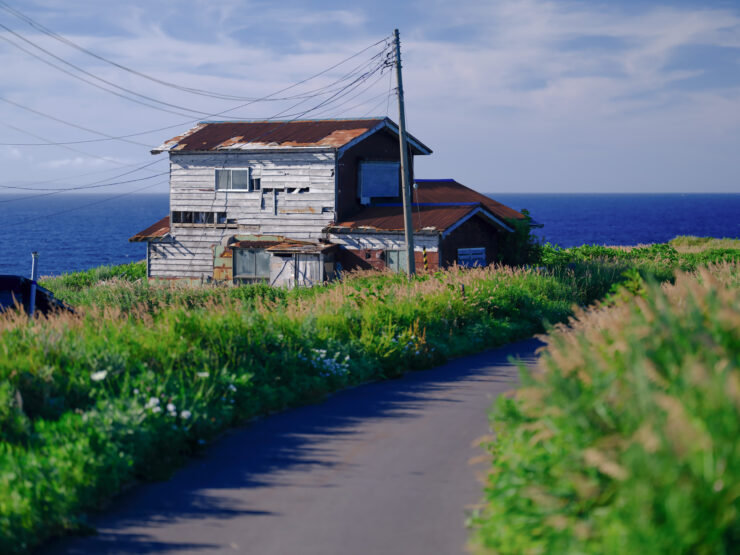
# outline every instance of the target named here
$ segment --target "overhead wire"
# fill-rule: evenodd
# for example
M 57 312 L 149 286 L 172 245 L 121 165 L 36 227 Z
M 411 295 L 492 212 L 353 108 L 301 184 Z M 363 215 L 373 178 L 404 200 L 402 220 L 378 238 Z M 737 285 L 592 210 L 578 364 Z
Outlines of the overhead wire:
M 121 166 L 125 166 L 125 164 L 115 159 L 86 152 L 69 145 L 56 145 L 64 149 L 87 157 L 94 158 L 110 163 Z M 18 127 L 8 123 L 0 121 L 0 125 L 10 128 L 16 131 L 33 137 L 42 141 L 51 143 L 52 142 L 44 137 L 27 130 L 19 128 Z
M 67 181 L 87 176 L 116 171 L 121 168 L 137 166 L 141 165 L 138 163 L 133 163 L 122 165 L 117 168 L 110 168 L 72 175 L 67 175 L 41 181 L 37 181 L 28 185 L 28 190 L 38 190 L 42 191 L 47 189 L 32 187 L 30 186 L 42 185 L 62 181 Z M 0 189 L 5 188 L 19 188 L 21 187 L 6 185 L 0 185 Z M 167 160 L 163 158 L 159 158 L 155 163 L 160 163 Z
M 0 96 L 0 102 L 4 102 L 11 105 L 34 114 L 57 122 L 62 124 L 104 137 L 108 140 L 114 140 L 116 137 L 100 131 L 76 124 L 30 107 L 12 100 Z M 150 146 L 143 143 L 126 139 L 117 139 L 137 146 Z
M 73 190 L 87 190 L 97 188 L 107 187 L 132 183 L 143 181 L 166 175 L 170 172 L 164 172 L 140 178 L 129 180 L 110 183 L 106 183 L 74 188 L 61 189 L 36 195 L 14 196 L 8 199 L 4 199 L 0 200 L 0 204 L 5 204 L 19 201 L 31 198 L 35 199 L 43 197 L 53 196 L 61 194 L 67 193 Z M 134 172 L 126 172 L 130 174 Z
M 151 184 L 149 184 L 143 187 L 130 191 L 82 205 L 73 208 L 46 214 L 7 224 L 5 228 L 12 228 L 14 229 L 25 224 L 42 219 L 46 219 L 89 207 L 94 206 L 115 200 L 167 183 L 166 180 Z
M 0 8 L 15 16 L 37 30 L 50 37 L 84 53 L 117 68 L 137 76 L 168 87 L 193 94 L 226 100 L 245 101 L 254 101 L 267 100 L 264 98 L 245 97 L 215 92 L 191 87 L 187 87 L 160 79 L 131 68 L 107 58 L 90 50 L 55 32 L 34 20 L 29 16 L 12 7 L 4 1 L 0 0 Z M 361 51 L 358 54 L 388 39 L 384 38 Z M 274 101 L 295 99 L 292 97 L 286 98 L 274 98 L 269 100 Z
M 134 169 L 115 176 L 110 177 L 104 180 L 97 181 L 90 184 L 69 187 L 47 188 L 39 188 L 24 186 L 0 185 L 0 188 L 29 191 L 39 191 L 44 192 L 46 191 L 63 192 L 83 190 L 108 185 L 99 185 L 113 179 L 117 179 L 144 169 L 166 160 L 162 158 L 144 165 L 140 165 Z M 22 198 L 31 198 L 31 196 Z M 164 174 L 156 174 L 156 176 Z
M 70 62 L 17 33 L 5 25 L 0 23 L 0 29 L 3 29 L 24 42 L 39 50 L 48 56 L 64 64 L 89 77 L 114 88 L 129 94 L 151 102 L 179 110 L 196 114 L 204 115 L 207 113 L 201 111 L 159 100 L 155 98 L 137 92 L 125 87 L 116 84 L 104 78 L 98 76 Z M 151 108 L 182 116 L 187 118 L 187 114 L 184 114 L 142 102 L 111 90 L 101 85 L 95 83 L 60 67 L 27 50 L 8 38 L 0 35 L 1 39 L 52 67 L 84 82 L 110 93 L 128 100 L 133 101 Z
M 127 139 L 132 137 L 144 135 L 166 130 L 197 122 L 200 119 L 189 119 L 185 122 L 140 132 L 117 136 L 83 140 L 60 142 L 45 141 L 45 143 L 0 143 L 5 146 L 43 146 L 47 144 L 67 145 Z M 387 38 L 377 42 L 327 69 L 297 83 L 256 100 L 206 116 L 209 118 L 218 117 L 268 98 L 303 83 L 318 77 L 352 59 L 381 42 L 387 42 Z M 383 50 L 364 62 L 355 67 L 348 73 L 331 83 L 313 91 L 324 91 L 301 97 L 301 100 L 306 100 L 333 92 L 332 88 L 352 77 L 384 53 L 387 47 L 387 43 Z M 300 101 L 290 108 L 304 103 Z M 182 114 L 176 114 L 185 117 L 189 116 Z M 142 103 L 133 99 L 138 103 Z

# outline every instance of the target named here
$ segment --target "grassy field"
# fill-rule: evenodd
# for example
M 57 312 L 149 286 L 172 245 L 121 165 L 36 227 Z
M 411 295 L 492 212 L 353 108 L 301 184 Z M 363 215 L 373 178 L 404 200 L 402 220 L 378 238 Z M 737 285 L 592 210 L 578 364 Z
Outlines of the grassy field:
M 396 274 L 359 274 L 326 286 L 288 291 L 260 286 L 230 287 L 194 287 L 144 281 L 142 263 L 103 268 L 44 280 L 42 284 L 77 309 L 75 313 L 30 320 L 15 312 L 0 317 L 0 553 L 23 553 L 48 537 L 86 528 L 84 513 L 94 510 L 132 481 L 161 478 L 228 427 L 291 406 L 318 401 L 331 392 L 360 382 L 397 377 L 408 370 L 430 367 L 452 357 L 489 348 L 544 331 L 547 323 L 562 322 L 573 313 L 573 307 L 586 305 L 609 294 L 616 282 L 637 283 L 641 274 L 669 281 L 680 267 L 734 256 L 726 246 L 682 253 L 670 245 L 646 247 L 641 251 L 584 247 L 566 250 L 544 248 L 544 265 L 521 270 L 502 267 L 468 270 L 455 269 L 419 276 L 410 281 Z
M 482 512 L 473 518 L 475 551 L 482 553 L 671 553 L 737 554 L 740 539 L 740 262 L 729 262 L 679 275 L 673 284 L 633 284 L 631 292 L 622 290 L 607 303 L 579 311 L 568 327 L 559 327 L 546 338 L 547 346 L 536 373 L 523 373 L 523 388 L 497 404 L 491 418 L 496 436 L 486 444 L 493 461 Z M 700 252 L 695 241 L 683 240 L 675 247 L 689 253 Z

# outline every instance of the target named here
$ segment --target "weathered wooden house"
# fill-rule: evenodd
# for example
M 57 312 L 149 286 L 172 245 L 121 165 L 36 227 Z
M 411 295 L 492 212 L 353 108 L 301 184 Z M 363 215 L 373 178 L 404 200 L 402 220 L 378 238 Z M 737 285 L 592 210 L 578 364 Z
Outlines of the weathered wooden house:
M 370 268 L 401 270 L 405 267 L 403 222 L 401 201 L 398 126 L 388 118 L 286 121 L 205 122 L 153 150 L 152 154 L 170 153 L 170 215 L 129 239 L 146 242 L 148 277 L 242 282 L 263 281 L 276 285 L 308 285 L 330 279 L 341 269 Z M 512 231 L 507 220 L 522 218 L 521 214 L 452 180 L 416 180 L 412 194 L 416 266 L 433 268 L 453 264 L 487 264 L 495 260 L 499 234 Z M 430 149 L 412 136 L 408 137 L 410 172 L 413 181 L 414 156 L 432 154 Z

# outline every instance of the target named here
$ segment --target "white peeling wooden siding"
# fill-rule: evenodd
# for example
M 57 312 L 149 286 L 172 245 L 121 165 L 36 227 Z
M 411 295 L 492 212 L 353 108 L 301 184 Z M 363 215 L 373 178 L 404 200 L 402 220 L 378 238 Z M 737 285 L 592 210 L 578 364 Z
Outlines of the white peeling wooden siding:
M 331 233 L 326 235 L 330 242 L 341 245 L 349 249 L 359 250 L 364 249 L 403 249 L 405 246 L 405 238 L 403 233 Z M 434 252 L 438 251 L 439 239 L 438 235 L 423 234 L 425 235 L 414 235 L 414 248 L 415 252 L 422 252 L 425 247 L 428 252 Z
M 274 234 L 296 239 L 319 239 L 322 235 L 321 230 L 335 219 L 335 161 L 333 152 L 251 152 L 187 154 L 170 153 L 170 211 L 226 212 L 228 219 L 236 219 L 238 225 L 244 226 L 241 231 L 234 228 L 221 229 L 204 227 L 185 228 L 174 225 L 170 234 L 176 239 L 173 245 L 152 244 L 150 254 L 150 276 L 155 277 L 212 277 L 213 257 L 211 247 L 225 237 L 240 233 Z M 261 179 L 261 189 L 282 189 L 277 196 L 277 209 L 273 208 L 272 195 L 265 195 L 263 208 L 263 191 L 216 191 L 215 186 L 215 169 L 252 168 L 252 177 Z M 302 188 L 308 188 L 308 192 L 296 192 Z M 296 189 L 288 194 L 287 189 Z

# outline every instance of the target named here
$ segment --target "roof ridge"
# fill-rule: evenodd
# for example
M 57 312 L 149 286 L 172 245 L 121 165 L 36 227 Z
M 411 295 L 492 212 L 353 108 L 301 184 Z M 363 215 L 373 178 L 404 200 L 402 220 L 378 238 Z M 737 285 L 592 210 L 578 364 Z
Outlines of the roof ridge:
M 371 117 L 328 118 L 306 119 L 266 119 L 262 118 L 231 120 L 215 120 L 211 121 L 207 120 L 199 121 L 198 124 L 228 124 L 251 123 L 295 123 L 318 122 L 328 122 L 335 121 L 339 122 L 344 121 L 381 121 L 387 119 L 387 116 L 375 116 Z

